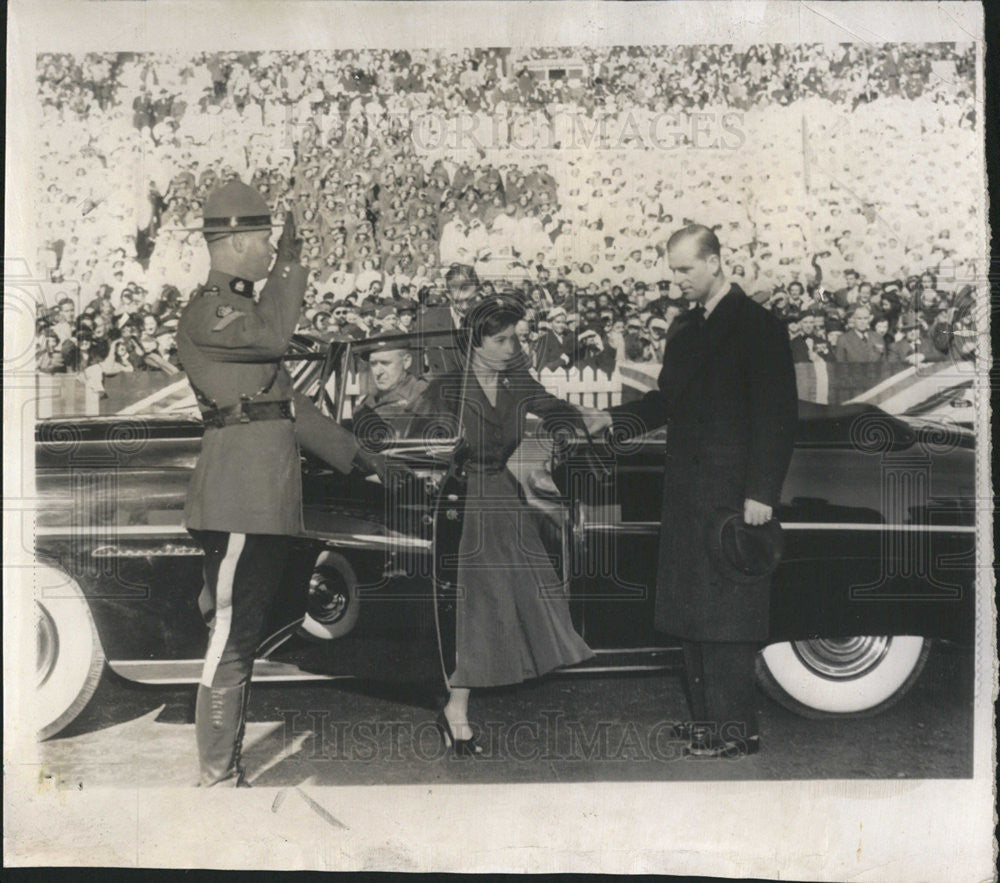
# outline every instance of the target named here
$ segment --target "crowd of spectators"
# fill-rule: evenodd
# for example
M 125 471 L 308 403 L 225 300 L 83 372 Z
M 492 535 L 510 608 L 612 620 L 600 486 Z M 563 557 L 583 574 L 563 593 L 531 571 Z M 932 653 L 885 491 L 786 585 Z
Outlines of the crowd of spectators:
M 798 360 L 931 359 L 950 349 L 955 310 L 965 317 L 969 298 L 958 296 L 980 248 L 976 205 L 957 197 L 981 190 L 975 134 L 974 45 L 941 44 L 712 46 L 235 53 L 40 55 L 37 74 L 42 115 L 38 171 L 46 298 L 38 319 L 40 370 L 177 371 L 172 332 L 177 314 L 207 273 L 205 250 L 198 231 L 202 201 L 217 184 L 238 176 L 265 193 L 278 223 L 292 209 L 303 233 L 311 276 L 301 330 L 325 337 L 406 331 L 420 308 L 440 297 L 443 269 L 456 262 L 475 267 L 486 291 L 515 288 L 532 308 L 521 334 L 538 368 L 588 364 L 610 372 L 619 361 L 655 361 L 681 304 L 672 297 L 664 245 L 672 230 L 694 220 L 714 226 L 725 248 L 724 262 L 745 290 L 788 321 Z

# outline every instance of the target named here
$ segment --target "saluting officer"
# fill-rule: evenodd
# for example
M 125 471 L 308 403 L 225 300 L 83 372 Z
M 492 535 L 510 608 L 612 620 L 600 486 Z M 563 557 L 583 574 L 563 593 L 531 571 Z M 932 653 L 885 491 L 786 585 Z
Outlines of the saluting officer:
M 235 180 L 215 190 L 205 202 L 203 231 L 211 257 L 207 284 L 194 296 L 180 317 L 177 334 L 178 355 L 202 409 L 205 427 L 200 456 L 191 480 L 185 510 L 186 526 L 204 549 L 204 588 L 199 604 L 206 617 L 214 613 L 196 705 L 196 732 L 200 763 L 200 785 L 243 784 L 240 754 L 253 660 L 268 608 L 278 586 L 290 550 L 290 536 L 302 530 L 300 459 L 297 441 L 346 474 L 356 459 L 382 474 L 382 463 L 361 452 L 352 434 L 321 414 L 307 398 L 293 391 L 290 377 L 281 362 L 301 313 L 308 272 L 298 263 L 302 247 L 289 211 L 275 252 L 270 242 L 272 224 L 269 208 L 257 190 Z M 266 282 L 256 298 L 253 283 L 266 278 Z

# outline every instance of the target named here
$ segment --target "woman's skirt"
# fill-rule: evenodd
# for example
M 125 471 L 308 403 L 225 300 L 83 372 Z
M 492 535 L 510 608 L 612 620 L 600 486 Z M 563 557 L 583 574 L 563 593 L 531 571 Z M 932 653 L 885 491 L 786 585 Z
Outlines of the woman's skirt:
M 516 683 L 539 676 L 561 666 L 570 665 L 595 656 L 573 627 L 564 585 L 543 546 L 539 531 L 542 516 L 524 503 L 519 496 L 516 480 L 507 469 L 499 473 L 472 472 L 470 478 L 458 559 L 458 589 L 456 633 L 456 670 L 449 683 L 453 687 L 485 687 Z

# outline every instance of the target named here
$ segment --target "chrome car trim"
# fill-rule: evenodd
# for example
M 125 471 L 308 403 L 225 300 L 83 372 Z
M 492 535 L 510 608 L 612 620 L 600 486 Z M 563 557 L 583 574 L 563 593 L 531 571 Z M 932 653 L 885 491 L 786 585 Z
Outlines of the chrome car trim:
M 919 532 L 942 533 L 975 533 L 977 527 L 965 525 L 911 525 L 867 523 L 782 522 L 782 528 L 786 530 L 818 530 Z M 582 525 L 584 531 L 601 531 L 609 533 L 651 533 L 658 532 L 661 526 L 660 522 L 650 521 L 635 521 L 616 524 L 606 524 L 590 522 Z
M 187 538 L 191 536 L 185 528 L 179 525 L 112 525 L 97 526 L 38 526 L 35 531 L 35 536 L 50 537 L 71 537 L 96 535 L 106 537 L 117 536 L 142 537 L 165 536 L 182 536 Z
M 338 535 L 312 531 L 304 531 L 300 536 L 323 541 L 344 548 L 382 548 L 393 549 L 406 548 L 430 551 L 433 543 L 428 539 L 415 538 L 403 535 L 378 535 L 355 533 Z
M 159 537 L 183 537 L 190 540 L 190 534 L 183 527 L 175 525 L 110 525 L 106 526 L 39 526 L 35 532 L 36 537 L 63 537 L 72 538 L 95 536 L 106 538 L 123 537 L 136 538 Z M 340 535 L 304 530 L 299 536 L 335 544 L 342 547 L 363 548 L 404 548 L 430 550 L 432 541 L 403 535 L 381 535 L 354 533 Z M 101 549 L 101 557 L 113 557 L 113 548 Z M 175 554 L 194 554 L 186 551 L 179 551 Z M 135 552 L 121 552 L 123 556 Z
M 109 660 L 108 665 L 116 674 L 129 680 L 148 684 L 171 685 L 195 684 L 199 682 L 205 662 L 201 659 L 159 660 Z M 254 661 L 253 682 L 293 682 L 347 680 L 356 680 L 358 676 L 347 674 L 338 675 L 307 672 L 290 663 L 258 659 Z M 557 676 L 577 676 L 602 673 L 647 671 L 655 671 L 676 668 L 677 662 L 665 661 L 651 664 L 591 665 L 585 663 L 551 672 Z M 614 650 L 608 653 L 628 653 Z M 670 654 L 676 656 L 679 651 L 675 651 Z
M 204 665 L 204 659 L 183 659 L 179 660 L 109 660 L 108 665 L 117 674 L 129 680 L 150 684 L 193 684 L 199 682 Z M 259 659 L 255 661 L 252 675 L 254 682 L 319 681 L 354 679 L 355 675 L 331 675 L 306 672 L 289 663 Z
M 129 558 L 152 557 L 200 557 L 204 555 L 204 550 L 195 545 L 177 546 L 168 544 L 163 546 L 143 546 L 131 548 L 118 545 L 106 545 L 95 547 L 91 553 L 91 558 Z

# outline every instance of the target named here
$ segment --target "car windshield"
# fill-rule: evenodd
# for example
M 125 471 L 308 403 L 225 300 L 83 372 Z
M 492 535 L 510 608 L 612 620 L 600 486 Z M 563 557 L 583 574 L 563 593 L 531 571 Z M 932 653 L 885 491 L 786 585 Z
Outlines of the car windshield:
M 466 357 L 459 338 L 451 330 L 416 334 L 383 335 L 367 339 L 333 343 L 325 364 L 326 374 L 317 362 L 300 363 L 301 367 L 291 368 L 300 389 L 314 399 L 332 418 L 357 429 L 360 420 L 379 416 L 381 430 L 391 429 L 392 437 L 414 441 L 433 435 L 435 442 L 443 440 L 444 430 L 439 421 L 422 419 L 428 417 L 423 396 L 430 382 L 447 372 L 460 371 Z M 548 391 L 572 404 L 605 408 L 621 401 L 621 380 L 591 369 L 572 372 L 533 368 L 526 354 L 523 358 L 524 366 Z M 529 414 L 528 435 L 537 431 L 539 421 Z M 320 382 L 323 386 L 322 397 L 319 392 Z

